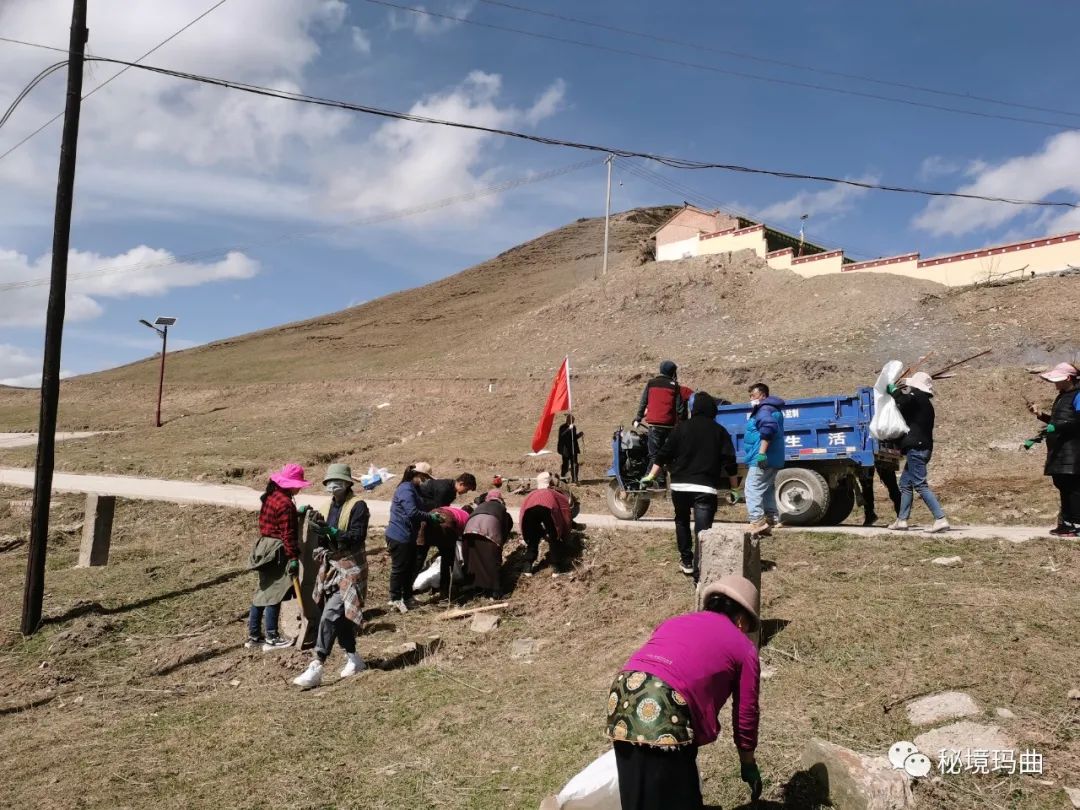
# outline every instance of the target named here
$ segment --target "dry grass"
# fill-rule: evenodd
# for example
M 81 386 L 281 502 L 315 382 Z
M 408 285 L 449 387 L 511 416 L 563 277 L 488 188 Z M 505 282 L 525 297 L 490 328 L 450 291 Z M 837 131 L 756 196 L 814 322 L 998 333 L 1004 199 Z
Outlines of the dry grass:
M 436 621 L 433 608 L 404 616 L 374 615 L 359 648 L 370 659 L 406 640 L 439 634 L 444 644 L 437 653 L 415 667 L 369 672 L 340 685 L 299 694 L 286 681 L 305 664 L 306 655 L 248 653 L 239 646 L 245 634 L 242 619 L 254 583 L 239 570 L 252 537 L 253 516 L 227 510 L 119 504 L 112 560 L 106 568 L 74 570 L 78 536 L 58 534 L 51 546 L 45 613 L 52 618 L 37 636 L 24 640 L 17 634 L 18 606 L 14 597 L 0 604 L 0 745 L 7 753 L 1 782 L 6 803 L 25 807 L 408 807 L 499 809 L 536 806 L 606 746 L 600 732 L 605 687 L 627 656 L 662 618 L 691 607 L 687 581 L 676 571 L 673 542 L 664 534 L 591 533 L 571 575 L 520 579 L 500 627 L 493 634 L 475 636 L 466 621 Z M 763 555 L 776 564 L 764 577 L 765 613 L 779 628 L 761 654 L 777 674 L 765 681 L 760 759 L 768 783 L 766 805 L 800 807 L 796 760 L 808 736 L 817 735 L 866 752 L 883 752 L 893 741 L 916 734 L 900 707 L 882 711 L 900 697 L 950 687 L 962 687 L 976 698 L 990 720 L 1045 754 L 1049 787 L 1029 777 L 947 777 L 941 784 L 917 786 L 920 807 L 949 808 L 1042 808 L 1062 805 L 1059 784 L 1080 771 L 1080 714 L 1066 692 L 1075 685 L 1080 619 L 1071 608 L 1080 585 L 1080 548 L 1044 540 L 1021 545 L 915 538 L 864 539 L 791 534 L 767 541 Z M 727 738 L 702 752 L 706 799 L 727 809 L 746 801 Z M 372 608 L 385 598 L 387 563 L 377 532 L 368 540 L 372 550 Z M 24 550 L 0 553 L 0 584 L 20 592 Z M 0 536 L 25 531 L 25 518 L 3 507 L 18 491 L 0 492 Z M 513 640 L 530 637 L 545 641 L 530 663 L 509 657 Z M 54 526 L 77 523 L 80 502 L 61 498 L 53 519 Z M 926 560 L 943 553 L 963 557 L 963 566 L 944 570 Z M 1013 722 L 993 720 L 993 708 L 1004 705 L 1018 716 Z
M 884 360 L 937 352 L 931 368 L 989 347 L 995 351 L 938 385 L 938 441 L 930 476 L 952 518 L 962 521 L 1049 524 L 1056 510 L 1054 490 L 1041 479 L 1042 448 L 1025 455 L 1018 446 L 1039 427 L 1024 410 L 1023 396 L 1049 404 L 1051 389 L 1023 370 L 1026 365 L 1055 362 L 1079 351 L 1070 314 L 1080 303 L 1080 277 L 1055 278 L 946 295 L 939 284 L 863 273 L 802 279 L 787 271 L 771 270 L 750 253 L 641 265 L 638 246 L 664 213 L 653 209 L 614 217 L 610 273 L 596 279 L 602 222 L 588 219 L 552 232 L 448 279 L 337 313 L 170 355 L 163 429 L 150 426 L 158 371 L 153 359 L 63 383 L 61 427 L 119 431 L 58 447 L 58 469 L 260 484 L 267 470 L 291 459 L 317 467 L 335 459 L 397 468 L 422 457 L 446 474 L 468 469 L 480 476 L 533 474 L 556 462 L 523 455 L 556 366 L 565 352 L 573 354 L 578 422 L 586 434 L 583 474 L 601 479 L 609 463 L 611 431 L 632 419 L 642 384 L 663 356 L 678 359 L 686 383 L 738 401 L 751 381 L 766 378 L 784 398 L 848 392 L 873 380 Z M 35 429 L 38 403 L 32 393 L 0 388 L 0 430 Z M 31 465 L 33 447 L 0 453 L 0 464 Z M 587 509 L 603 508 L 603 486 L 590 486 L 581 493 Z

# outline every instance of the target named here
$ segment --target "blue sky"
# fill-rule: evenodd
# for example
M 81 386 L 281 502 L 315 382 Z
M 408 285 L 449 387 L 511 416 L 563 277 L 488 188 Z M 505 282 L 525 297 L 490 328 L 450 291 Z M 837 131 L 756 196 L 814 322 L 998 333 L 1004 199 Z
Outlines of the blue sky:
M 631 1 L 509 0 L 518 5 L 652 34 L 637 38 L 472 0 L 423 0 L 428 11 L 716 68 L 706 70 L 499 31 L 354 0 L 229 0 L 149 58 L 147 63 L 493 126 L 690 158 L 941 189 L 1037 199 L 1075 199 L 1080 182 L 1080 114 L 1070 76 L 1080 7 L 1052 1 L 1030 11 L 1006 2 L 753 4 Z M 158 315 L 178 316 L 172 345 L 182 347 L 332 311 L 448 275 L 564 223 L 603 212 L 604 167 L 597 165 L 407 217 L 397 213 L 566 167 L 591 157 L 579 152 L 272 101 L 130 70 L 84 105 L 63 366 L 72 375 L 125 363 L 154 352 L 158 339 L 136 321 Z M 716 171 L 682 171 L 647 167 L 697 195 L 794 231 L 801 213 L 811 214 L 807 233 L 858 258 L 916 251 L 929 255 L 1080 227 L 1073 213 L 920 198 Z M 48 275 L 59 129 L 58 123 L 0 161 L 0 283 L 39 280 Z M 214 0 L 173 0 L 168 4 L 91 0 L 91 54 L 134 59 L 212 6 Z M 39 370 L 46 286 L 0 290 L 0 382 L 31 384 Z M 69 0 L 0 0 L 0 35 L 66 47 Z M 63 72 L 38 87 L 0 132 L 1 154 L 63 107 Z M 1 42 L 0 99 L 9 100 L 58 54 Z M 970 116 L 727 75 L 723 69 L 1056 124 L 1060 127 Z M 660 188 L 617 162 L 613 209 L 694 198 Z M 829 75 L 831 71 L 1011 101 L 1051 112 L 971 101 Z M 88 68 L 87 90 L 112 75 L 115 69 L 99 63 Z M 762 59 L 813 67 L 815 71 L 769 63 Z

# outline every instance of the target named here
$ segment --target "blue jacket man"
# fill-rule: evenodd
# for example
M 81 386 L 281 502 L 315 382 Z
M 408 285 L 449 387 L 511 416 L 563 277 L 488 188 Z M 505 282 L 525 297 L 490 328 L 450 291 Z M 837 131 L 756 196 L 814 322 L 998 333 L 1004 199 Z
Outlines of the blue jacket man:
M 744 461 L 748 466 L 757 465 L 763 460 L 769 468 L 782 469 L 785 461 L 784 417 L 783 410 L 785 403 L 781 398 L 767 395 L 755 401 L 751 392 L 751 402 L 755 403 L 748 420 L 747 430 L 744 437 Z M 759 458 L 763 440 L 767 442 L 764 459 Z M 764 391 L 768 390 L 764 384 L 760 384 Z
M 784 466 L 785 452 L 783 400 L 770 395 L 768 385 L 759 381 L 749 388 L 751 409 L 744 441 L 744 461 L 748 469 L 744 489 L 751 535 L 758 536 L 771 534 L 771 528 L 779 524 L 780 519 L 776 498 L 776 474 Z

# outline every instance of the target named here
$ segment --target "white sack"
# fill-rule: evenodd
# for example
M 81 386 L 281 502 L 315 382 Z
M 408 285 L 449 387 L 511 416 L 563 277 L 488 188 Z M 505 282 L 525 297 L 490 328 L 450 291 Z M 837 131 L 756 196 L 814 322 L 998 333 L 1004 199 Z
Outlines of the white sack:
M 441 577 L 440 562 L 437 558 L 429 567 L 415 578 L 413 585 L 413 591 L 421 593 L 430 589 L 438 589 L 441 583 Z
M 870 423 L 869 430 L 872 436 L 880 441 L 889 441 L 898 439 L 907 434 L 909 428 L 893 398 L 887 391 L 888 385 L 896 383 L 903 368 L 902 362 L 896 360 L 887 362 L 883 368 L 874 386 L 874 414 Z
M 617 768 L 614 749 L 610 749 L 595 760 L 570 780 L 557 797 L 561 810 L 621 810 Z

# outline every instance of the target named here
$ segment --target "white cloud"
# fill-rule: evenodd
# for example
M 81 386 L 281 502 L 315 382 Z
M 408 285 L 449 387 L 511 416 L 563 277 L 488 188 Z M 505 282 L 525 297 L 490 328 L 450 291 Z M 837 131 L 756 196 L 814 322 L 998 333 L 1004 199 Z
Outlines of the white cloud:
M 20 347 L 9 344 L 0 344 L 0 385 L 19 387 L 39 387 L 41 380 L 41 369 L 43 360 L 41 355 L 32 355 Z M 64 378 L 72 376 L 71 372 L 62 369 L 60 376 Z
M 365 55 L 370 55 L 371 51 L 371 38 L 358 26 L 352 26 L 351 31 L 351 39 L 354 50 Z
M 962 164 L 939 155 L 932 155 L 922 161 L 917 172 L 917 178 L 921 181 L 926 181 L 958 174 L 964 169 Z
M 774 203 L 758 211 L 758 217 L 766 222 L 798 221 L 803 214 L 808 214 L 820 221 L 821 217 L 833 218 L 850 210 L 854 201 L 867 193 L 868 189 L 838 184 L 834 184 L 820 191 L 810 192 L 803 191 L 786 200 Z M 876 183 L 879 177 L 871 175 L 865 175 L 854 179 L 860 182 Z
M 976 160 L 970 164 L 966 173 L 974 180 L 959 187 L 958 192 L 988 196 L 1042 200 L 1062 191 L 1074 200 L 1080 193 L 1080 132 L 1071 131 L 1052 136 L 1034 153 L 1011 158 L 995 165 Z M 1033 211 L 1027 207 L 976 200 L 941 198 L 931 201 L 913 221 L 914 226 L 937 235 L 962 235 L 975 231 L 996 228 L 1017 219 L 1030 217 Z M 1072 211 L 1064 214 L 1049 214 L 1038 218 L 1035 225 L 1047 234 L 1080 227 L 1080 212 Z
M 524 119 L 529 125 L 535 125 L 541 121 L 557 113 L 562 107 L 565 98 L 566 88 L 565 82 L 561 79 L 557 79 L 553 84 L 549 86 L 525 114 Z
M 233 252 L 220 261 L 204 263 L 179 261 L 168 251 L 139 246 L 117 256 L 109 257 L 87 252 L 71 251 L 69 255 L 69 277 L 65 323 L 95 319 L 104 311 L 98 299 L 159 295 L 173 288 L 191 287 L 217 281 L 249 279 L 258 272 L 259 264 L 241 253 Z M 0 326 L 33 327 L 44 323 L 48 291 L 47 284 L 2 291 L 0 295 Z M 34 260 L 14 251 L 0 250 L 0 283 L 48 278 L 52 255 L 46 254 Z
M 429 14 L 395 9 L 390 9 L 388 18 L 391 30 L 410 30 L 420 36 L 434 36 L 447 32 L 461 23 L 457 20 L 450 19 Z M 467 18 L 475 6 L 475 0 L 459 0 L 445 9 L 445 14 L 449 17 Z M 414 5 L 421 12 L 428 11 L 427 7 L 423 5 Z
M 272 180 L 276 175 L 296 177 L 311 153 L 341 138 L 353 118 L 344 112 L 277 101 L 131 69 L 84 103 L 80 136 L 80 181 L 94 168 L 106 168 L 120 179 L 109 186 L 79 183 L 79 208 L 108 209 L 107 200 L 129 180 L 154 190 L 143 198 L 160 206 L 167 183 L 153 180 L 194 168 L 212 168 L 220 185 Z M 302 89 L 309 69 L 319 55 L 318 35 L 341 28 L 347 8 L 343 0 L 231 0 L 146 59 L 149 64 L 290 90 Z M 135 58 L 207 10 L 207 0 L 171 0 L 167 3 L 131 3 L 126 0 L 99 0 L 91 5 L 89 53 L 118 58 Z M 47 204 L 55 187 L 55 153 L 58 124 L 0 162 L 0 179 L 24 205 Z M 69 0 L 3 0 L 0 4 L 0 29 L 8 36 L 65 47 L 68 26 L 56 24 L 70 15 Z M 34 92 L 0 133 L 0 151 L 13 144 L 63 108 L 63 72 L 59 73 Z M 5 44 L 4 70 L 0 72 L 0 97 L 13 97 L 38 70 L 56 60 L 56 54 Z M 113 65 L 90 62 L 85 83 L 91 88 L 119 70 Z
M 408 207 L 448 196 L 471 192 L 495 182 L 495 170 L 485 167 L 485 148 L 496 136 L 450 127 L 394 121 L 382 125 L 365 144 L 344 155 L 329 155 L 325 167 L 328 206 L 336 212 L 365 216 Z M 432 95 L 414 104 L 409 113 L 425 117 L 454 120 L 498 128 L 535 124 L 556 112 L 565 94 L 565 84 L 558 79 L 526 109 L 498 104 L 503 84 L 500 76 L 473 70 L 462 83 L 441 94 Z M 488 198 L 454 207 L 456 217 L 467 217 L 498 203 Z

